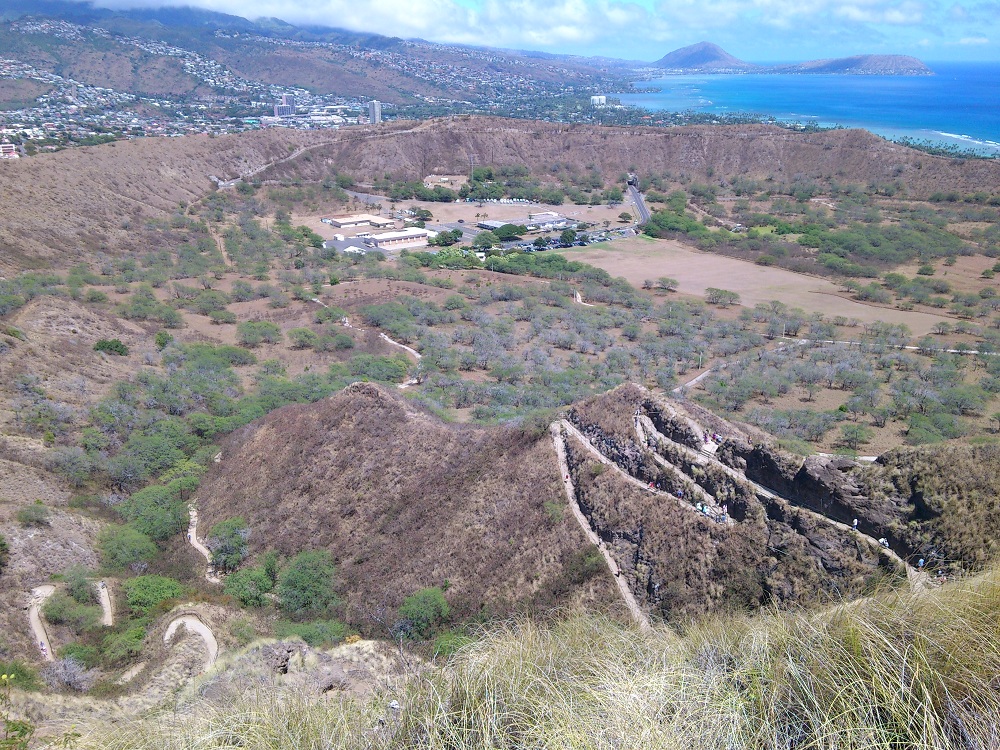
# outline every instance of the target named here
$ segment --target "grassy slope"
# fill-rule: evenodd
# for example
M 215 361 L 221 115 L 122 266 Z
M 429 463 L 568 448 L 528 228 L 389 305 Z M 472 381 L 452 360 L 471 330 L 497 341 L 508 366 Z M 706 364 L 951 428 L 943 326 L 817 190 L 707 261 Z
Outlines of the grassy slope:
M 249 691 L 237 701 L 196 700 L 183 711 L 88 736 L 82 746 L 109 748 L 195 748 L 215 746 L 222 731 L 230 743 L 246 748 L 358 747 L 495 748 L 760 748 L 976 748 L 993 746 L 1000 707 L 995 690 L 985 688 L 1000 671 L 1000 647 L 994 622 L 1000 614 L 1000 580 L 995 572 L 918 596 L 889 594 L 822 614 L 770 614 L 705 624 L 680 635 L 665 629 L 646 636 L 609 620 L 583 616 L 548 624 L 521 622 L 498 628 L 459 653 L 444 672 L 425 674 L 406 688 L 356 703 L 315 699 L 281 690 Z M 400 700 L 400 713 L 385 709 L 390 698 Z

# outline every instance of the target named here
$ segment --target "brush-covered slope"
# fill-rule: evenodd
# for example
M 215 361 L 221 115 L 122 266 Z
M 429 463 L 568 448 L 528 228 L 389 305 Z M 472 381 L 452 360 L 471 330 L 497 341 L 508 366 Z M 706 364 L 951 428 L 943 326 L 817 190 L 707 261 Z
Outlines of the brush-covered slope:
M 579 126 L 484 117 L 461 118 L 380 125 L 375 138 L 370 128 L 350 128 L 334 132 L 308 132 L 279 129 L 221 137 L 149 138 L 62 151 L 0 165 L 0 215 L 17 218 L 0 224 L 0 273 L 100 258 L 104 254 L 146 250 L 141 231 L 149 218 L 163 219 L 215 188 L 210 177 L 319 182 L 329 177 L 331 169 L 351 175 L 365 185 L 387 173 L 399 179 L 421 179 L 430 173 L 455 174 L 466 170 L 468 153 L 489 154 L 493 166 L 527 166 L 540 181 L 550 180 L 552 165 L 568 164 L 582 170 L 592 164 L 604 175 L 615 175 L 641 164 L 643 173 L 677 172 L 698 175 L 711 168 L 720 179 L 743 177 L 789 182 L 798 175 L 823 181 L 834 174 L 843 183 L 878 184 L 902 181 L 910 198 L 926 197 L 935 192 L 993 191 L 1000 182 L 1000 163 L 988 160 L 958 160 L 932 156 L 889 143 L 859 129 L 804 134 L 765 125 L 638 128 Z
M 253 552 L 273 549 L 286 556 L 317 547 L 329 550 L 338 562 L 340 586 L 347 605 L 346 616 L 361 627 L 374 625 L 365 618 L 379 603 L 394 608 L 408 595 L 424 587 L 448 585 L 447 597 L 461 618 L 483 611 L 508 612 L 511 606 L 546 606 L 578 600 L 614 601 L 609 574 L 568 511 L 549 432 L 449 425 L 410 406 L 398 395 L 372 384 L 358 384 L 314 405 L 284 407 L 235 434 L 224 447 L 222 461 L 201 488 L 198 500 L 207 530 L 214 522 L 241 515 L 251 528 L 250 543 Z
M 97 147 L 83 147 L 0 164 L 0 213 L 9 219 L 0 223 L 0 274 L 26 268 L 43 268 L 51 264 L 98 258 L 103 253 L 147 250 L 140 234 L 147 220 L 166 218 L 183 204 L 202 197 L 214 186 L 210 176 L 232 177 L 286 157 L 300 145 L 317 141 L 319 135 L 285 129 L 221 137 L 147 138 L 116 142 Z

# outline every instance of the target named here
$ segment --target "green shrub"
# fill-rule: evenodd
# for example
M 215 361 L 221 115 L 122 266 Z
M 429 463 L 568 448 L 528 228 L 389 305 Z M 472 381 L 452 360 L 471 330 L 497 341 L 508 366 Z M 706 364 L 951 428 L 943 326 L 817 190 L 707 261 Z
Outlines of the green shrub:
M 16 517 L 19 523 L 24 526 L 36 526 L 34 527 L 47 526 L 50 524 L 50 510 L 39 499 L 36 502 L 18 510 Z
M 275 633 L 277 637 L 282 638 L 297 636 L 301 638 L 309 645 L 315 647 L 333 645 L 343 640 L 349 633 L 349 628 L 344 624 L 335 620 L 315 620 L 307 622 L 298 622 L 280 621 L 276 624 Z
M 126 595 L 126 601 L 130 609 L 140 616 L 148 614 L 164 602 L 182 596 L 185 590 L 179 582 L 171 578 L 157 575 L 144 575 L 124 581 L 122 585 Z
M 103 303 L 108 301 L 108 297 L 106 293 L 95 289 L 88 289 L 84 295 L 83 300 L 88 303 Z
M 423 589 L 406 598 L 400 608 L 399 613 L 400 618 L 408 622 L 413 635 L 422 638 L 427 638 L 431 636 L 435 628 L 447 621 L 450 613 L 450 608 L 441 589 L 437 587 Z
M 94 350 L 100 352 L 104 352 L 121 356 L 127 356 L 129 352 L 128 348 L 119 338 L 113 339 L 99 339 L 94 345 Z
M 224 521 L 213 526 L 209 532 L 207 546 L 212 550 L 212 563 L 219 570 L 226 572 L 234 570 L 238 567 L 248 553 L 247 541 L 249 534 L 249 530 L 243 518 L 238 517 Z
M 267 594 L 273 590 L 274 584 L 272 580 L 262 568 L 249 568 L 239 570 L 226 577 L 224 587 L 224 592 L 238 600 L 244 607 L 263 607 L 267 602 Z
M 131 567 L 139 566 L 152 560 L 156 554 L 157 548 L 149 537 L 130 526 L 112 526 L 104 527 L 98 536 L 98 545 L 102 563 L 112 570 L 121 570 Z
M 21 690 L 32 691 L 40 689 L 42 684 L 35 669 L 28 663 L 19 659 L 9 660 L 0 660 L 0 674 L 8 675 L 12 682 L 13 686 Z
M 58 649 L 58 655 L 62 658 L 73 658 L 87 668 L 92 668 L 97 666 L 100 660 L 100 653 L 97 647 L 78 643 L 70 643 L 63 646 Z
M 338 602 L 333 587 L 335 568 L 329 553 L 321 550 L 301 552 L 294 557 L 279 577 L 277 591 L 281 608 L 295 620 L 302 620 L 325 613 Z
M 263 343 L 279 343 L 282 337 L 280 328 L 274 323 L 267 321 L 245 321 L 237 325 L 236 337 L 239 344 L 246 347 L 255 347 Z
M 102 613 L 100 607 L 91 605 L 84 605 L 79 603 L 62 591 L 57 591 L 48 598 L 43 607 L 43 614 L 50 623 L 58 625 L 67 625 L 76 635 L 94 627 L 100 622 Z
M 123 631 L 109 635 L 102 641 L 102 654 L 105 662 L 112 665 L 118 665 L 133 659 L 141 653 L 144 640 L 146 636 L 146 628 L 143 624 L 135 623 Z
M 68 594 L 80 604 L 94 604 L 97 600 L 96 591 L 91 578 L 93 573 L 82 565 L 73 565 L 63 573 L 62 577 Z
M 1 575 L 9 560 L 10 550 L 9 545 L 5 538 L 0 534 L 0 573 Z
M 433 652 L 435 656 L 446 658 L 450 657 L 463 647 L 473 642 L 472 638 L 463 634 L 448 631 L 439 635 L 434 639 L 433 646 Z

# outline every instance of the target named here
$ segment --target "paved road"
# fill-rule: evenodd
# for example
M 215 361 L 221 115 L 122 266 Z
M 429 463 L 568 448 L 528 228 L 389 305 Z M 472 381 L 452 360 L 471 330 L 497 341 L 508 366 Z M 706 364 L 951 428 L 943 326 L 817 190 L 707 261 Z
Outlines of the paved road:
M 628 192 L 639 214 L 640 219 L 638 223 L 640 226 L 648 222 L 651 217 L 650 211 L 646 205 L 641 194 L 636 186 L 630 184 L 628 187 Z

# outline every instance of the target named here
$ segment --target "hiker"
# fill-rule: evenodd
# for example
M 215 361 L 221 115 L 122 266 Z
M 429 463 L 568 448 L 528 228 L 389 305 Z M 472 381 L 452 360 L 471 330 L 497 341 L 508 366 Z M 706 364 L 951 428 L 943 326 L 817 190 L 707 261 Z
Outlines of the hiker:
M 922 570 L 924 568 L 925 562 L 924 558 L 920 558 L 918 561 L 917 567 Z
M 852 531 L 857 532 L 858 528 L 858 519 L 854 517 L 852 524 Z
M 889 544 L 888 540 L 884 537 L 883 537 L 878 540 L 878 542 L 881 546 L 885 548 L 889 548 Z

